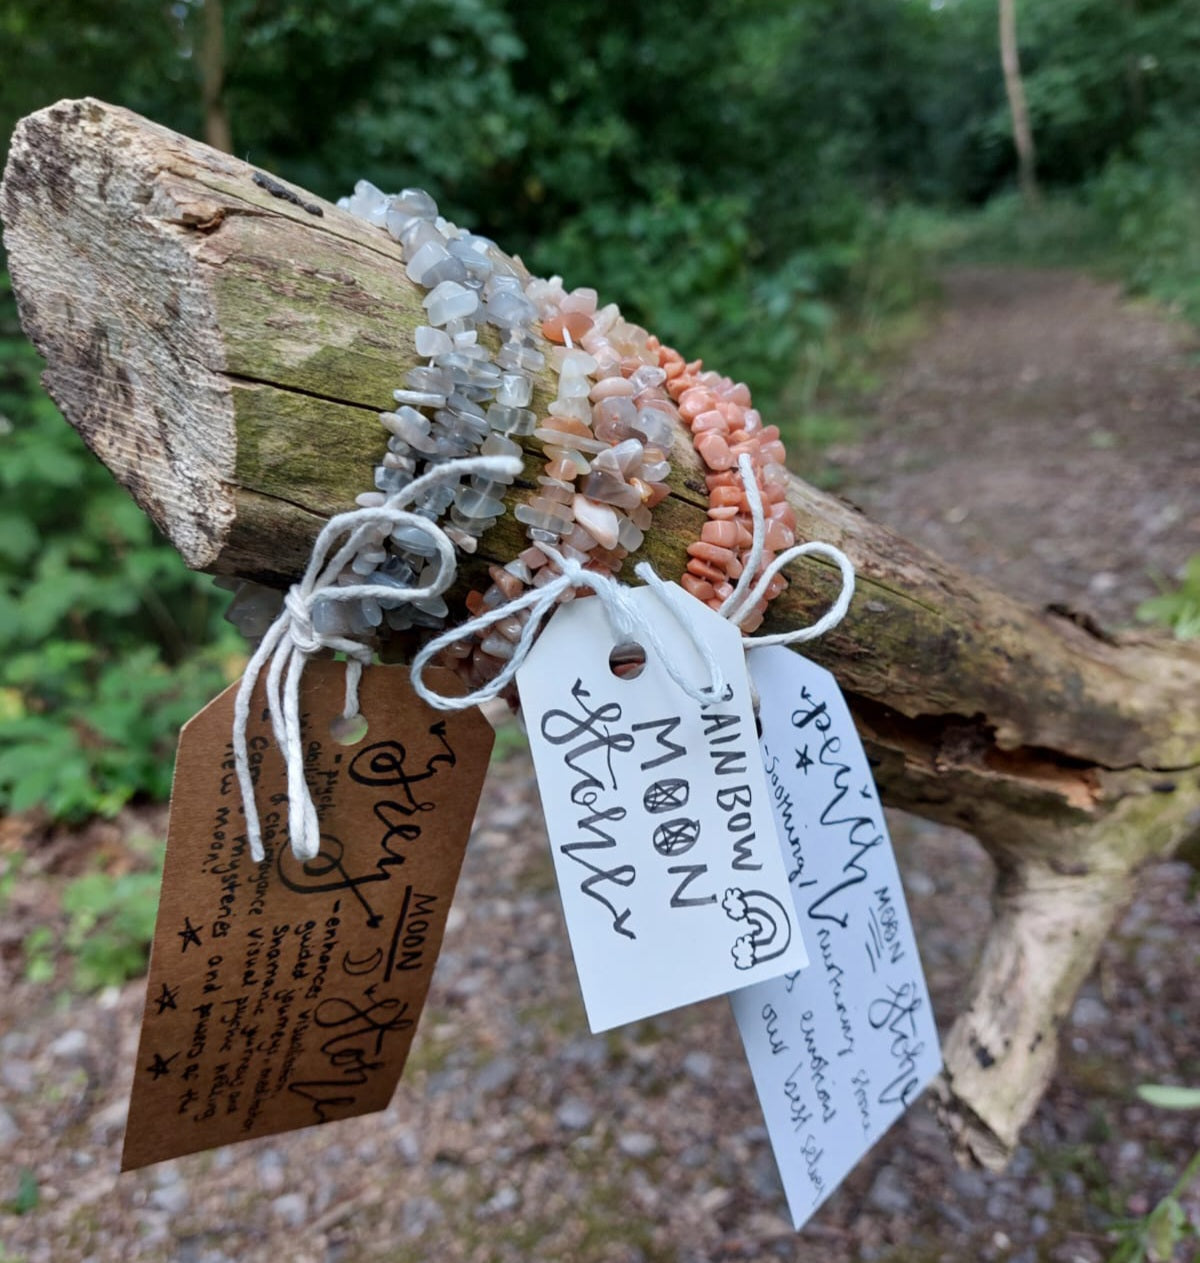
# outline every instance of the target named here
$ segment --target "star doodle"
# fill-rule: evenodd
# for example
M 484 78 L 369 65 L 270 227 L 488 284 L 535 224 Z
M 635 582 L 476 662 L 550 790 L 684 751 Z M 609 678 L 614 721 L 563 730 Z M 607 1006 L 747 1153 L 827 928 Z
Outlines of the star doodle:
M 686 803 L 688 795 L 688 783 L 681 779 L 672 778 L 655 782 L 645 792 L 643 800 L 647 812 L 654 814 L 662 814 L 668 811 L 682 808 Z
M 177 1006 L 176 1002 L 179 987 L 172 988 L 164 981 L 161 985 L 161 991 L 154 1001 L 157 1006 L 157 1015 L 162 1015 L 167 1009 L 176 1010 Z
M 202 942 L 199 935 L 198 928 L 193 926 L 189 917 L 185 916 L 185 928 L 177 933 L 182 940 L 182 946 L 181 951 L 186 952 L 189 946 L 194 945 L 198 947 L 202 946 Z
M 653 839 L 654 848 L 661 855 L 669 857 L 682 854 L 691 849 L 699 835 L 700 829 L 699 821 L 683 817 L 678 817 L 659 825 L 655 831 Z
M 806 776 L 809 767 L 812 766 L 813 761 L 809 755 L 807 745 L 805 745 L 802 751 L 796 748 L 797 761 L 796 768 L 804 771 Z
M 161 1054 L 156 1052 L 152 1062 L 145 1069 L 156 1081 L 163 1076 L 170 1074 L 170 1063 L 179 1055 L 178 1051 L 164 1060 Z

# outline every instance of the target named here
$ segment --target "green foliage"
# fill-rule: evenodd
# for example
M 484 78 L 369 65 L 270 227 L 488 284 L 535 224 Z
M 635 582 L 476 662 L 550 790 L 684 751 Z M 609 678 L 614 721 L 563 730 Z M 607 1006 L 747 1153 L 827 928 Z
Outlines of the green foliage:
M 1166 121 L 1142 134 L 1131 153 L 1113 158 L 1090 190 L 1097 211 L 1110 232 L 1121 270 L 1133 288 L 1167 301 L 1193 322 L 1200 322 L 1200 237 L 1195 228 L 1200 219 L 1200 143 L 1192 123 Z
M 25 958 L 25 981 L 38 984 L 48 983 L 54 979 L 56 972 L 56 960 L 57 940 L 52 927 L 40 925 L 30 930 L 23 941 L 23 950 Z
M 99 870 L 86 872 L 69 882 L 62 891 L 54 924 L 35 924 L 24 936 L 25 981 L 35 984 L 53 983 L 58 975 L 58 962 L 68 958 L 74 963 L 70 983 L 74 991 L 86 992 L 121 983 L 144 973 L 155 927 L 164 852 L 160 843 L 138 848 L 149 856 L 151 866 L 117 874 Z M 0 890 L 0 909 L 3 905 L 4 892 Z
M 153 936 L 161 881 L 162 854 L 160 849 L 157 870 L 128 873 L 115 877 L 103 872 L 88 872 L 69 884 L 62 895 L 62 908 L 69 921 L 61 948 L 75 960 L 73 981 L 76 989 L 87 991 L 118 984 L 144 973 Z
M 237 641 L 219 623 L 223 600 L 205 579 L 192 575 L 66 424 L 38 387 L 39 359 L 16 329 L 6 278 L 0 277 L 0 652 L 0 809 L 23 810 L 41 804 L 53 817 L 71 819 L 94 813 L 113 814 L 136 793 L 161 798 L 169 792 L 174 743 L 180 724 L 226 682 Z
M 1191 557 L 1185 566 L 1181 583 L 1173 589 L 1164 584 L 1159 595 L 1143 601 L 1137 608 L 1136 616 L 1143 621 L 1156 623 L 1170 629 L 1179 640 L 1200 637 L 1200 553 Z
M 1113 260 L 1113 236 L 1094 206 L 1076 192 L 1047 194 L 1037 211 L 1032 211 L 1015 192 L 998 195 L 977 211 L 946 218 L 942 246 L 943 256 L 952 261 L 999 265 L 1018 263 L 1025 266 L 1072 267 L 1093 267 Z
M 701 357 L 711 366 L 745 379 L 760 396 L 776 395 L 795 368 L 796 360 L 806 346 L 822 340 L 834 322 L 834 308 L 821 294 L 822 274 L 833 275 L 840 263 L 835 251 L 798 253 L 770 273 L 761 273 L 749 265 L 749 208 L 746 199 L 709 197 L 688 204 L 671 192 L 646 203 L 618 207 L 597 203 L 585 209 L 555 234 L 538 241 L 530 261 L 536 270 L 563 272 L 569 284 L 588 283 L 588 278 L 603 278 L 603 298 L 620 302 L 622 310 L 692 358 Z
M 1192 1235 L 1186 1211 L 1176 1197 L 1170 1196 L 1163 1199 L 1145 1219 L 1133 1235 L 1125 1252 L 1118 1252 L 1114 1257 L 1114 1261 L 1138 1263 L 1143 1259 L 1148 1259 L 1155 1263 L 1171 1263 L 1175 1256 L 1176 1248 Z
M 1183 1169 L 1172 1188 L 1145 1217 L 1118 1225 L 1119 1244 L 1108 1263 L 1171 1263 L 1179 1247 L 1189 1242 L 1200 1242 L 1200 1225 L 1192 1221 L 1180 1199 L 1190 1192 L 1200 1174 L 1200 1150 Z M 1137 1096 L 1156 1107 L 1173 1110 L 1200 1109 L 1200 1089 L 1168 1085 L 1148 1085 L 1137 1087 Z M 1200 1257 L 1200 1250 L 1195 1250 L 1191 1257 Z
M 36 1209 L 40 1202 L 40 1191 L 37 1178 L 32 1168 L 21 1166 L 18 1174 L 16 1192 L 3 1209 L 15 1215 L 24 1215 Z
M 6 150 L 11 129 L 22 115 L 63 98 L 93 95 L 145 112 L 178 118 L 187 130 L 195 130 L 199 114 L 192 63 L 180 56 L 182 27 L 177 14 L 188 10 L 184 4 L 175 9 L 138 0 L 9 0 L 0 7 L 0 63 L 5 68 L 0 80 L 0 145 Z
M 873 348 L 880 323 L 923 302 L 933 291 L 930 261 L 940 234 L 940 219 L 906 207 L 889 214 L 863 204 L 843 227 L 844 233 L 809 249 L 797 250 L 770 269 L 752 266 L 754 232 L 748 199 L 708 197 L 689 204 L 668 193 L 651 202 L 617 209 L 600 203 L 585 209 L 555 234 L 538 241 L 528 262 L 538 271 L 562 271 L 569 286 L 604 277 L 602 299 L 620 302 L 622 310 L 689 356 L 750 383 L 759 406 L 769 414 L 784 409 L 780 422 L 795 438 L 803 419 L 790 419 L 811 409 L 821 387 L 858 372 Z
M 0 855 L 0 915 L 5 910 L 20 877 L 21 871 L 24 865 L 24 855 L 19 851 Z
M 1172 1263 L 1180 1247 L 1200 1240 L 1200 1234 L 1180 1199 L 1189 1189 L 1190 1185 L 1200 1173 L 1200 1153 L 1189 1164 L 1172 1190 L 1143 1218 L 1120 1224 L 1117 1229 L 1118 1246 L 1109 1258 L 1109 1263 Z M 1200 1255 L 1194 1250 L 1188 1257 L 1194 1259 Z
M 504 762 L 528 750 L 528 737 L 522 725 L 514 718 L 497 725 L 495 732 L 495 739 L 490 760 L 495 763 Z
M 1193 323 L 1200 323 L 1200 237 L 1195 227 L 1200 220 L 1200 144 L 1192 128 L 1166 122 L 1142 133 L 1131 152 L 1115 154 L 1096 177 L 1073 190 L 1053 193 L 1033 210 L 1012 193 L 998 196 L 976 213 L 947 219 L 943 247 L 949 257 L 988 263 L 1018 262 L 1037 266 L 1086 266 L 1121 280 L 1133 291 L 1158 298 Z

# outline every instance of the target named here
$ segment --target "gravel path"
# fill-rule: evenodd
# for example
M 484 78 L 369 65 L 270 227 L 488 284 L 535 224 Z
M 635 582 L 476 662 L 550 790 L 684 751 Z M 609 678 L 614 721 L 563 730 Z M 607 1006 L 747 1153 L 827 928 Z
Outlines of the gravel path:
M 1200 955 L 1200 912 L 1180 865 L 1154 866 L 1064 1029 L 1064 1064 L 1010 1171 L 1000 1177 L 956 1169 L 930 1111 L 919 1104 L 874 1150 L 799 1238 L 793 1233 L 728 1004 L 713 1001 L 599 1037 L 589 1036 L 576 989 L 527 756 L 520 749 L 492 767 L 440 963 L 406 1077 L 387 1112 L 115 1176 L 143 994 L 138 983 L 84 1001 L 20 981 L 22 940 L 32 924 L 55 923 L 51 895 L 99 846 L 120 857 L 124 827 L 55 841 L 21 871 L 0 929 L 0 978 L 7 992 L 0 1037 L 0 1260 L 213 1263 L 457 1260 L 555 1260 L 690 1263 L 712 1260 L 1043 1260 L 1096 1263 L 1107 1256 L 1113 1218 L 1143 1212 L 1164 1192 L 1200 1137 L 1192 1117 L 1157 1113 L 1131 1099 L 1133 1085 L 1150 1080 L 1200 1081 L 1200 990 L 1191 983 Z M 858 448 L 838 452 L 853 497 L 879 517 L 1037 599 L 1090 600 L 1105 618 L 1126 619 L 1149 559 L 1167 571 L 1200 545 L 1200 516 L 1183 457 L 1196 442 L 1197 374 L 1167 327 L 1082 278 L 974 272 L 952 276 L 946 317 L 879 401 L 880 428 Z M 950 1024 L 987 916 L 989 865 L 969 837 L 897 816 L 893 828 L 939 1021 Z M 1085 364 L 1091 423 L 1065 385 Z M 15 821 L 0 833 L 0 857 L 26 844 Z M 1064 301 L 1080 321 L 1069 339 L 1061 328 Z M 1043 375 L 1024 384 L 1012 366 L 1027 361 Z M 1147 402 L 1136 415 L 1116 405 L 1129 396 Z M 1133 523 L 1141 543 L 1121 551 Z M 1043 556 L 1030 541 L 1057 541 Z
M 1122 301 L 1118 288 L 1072 272 L 962 267 L 945 276 L 945 307 L 939 322 L 875 399 L 869 438 L 829 453 L 844 478 L 846 493 L 870 515 L 1031 603 L 1066 602 L 1114 625 L 1129 623 L 1138 602 L 1156 591 L 1152 576 L 1175 576 L 1189 556 L 1200 551 L 1200 362 L 1193 339 L 1151 307 Z

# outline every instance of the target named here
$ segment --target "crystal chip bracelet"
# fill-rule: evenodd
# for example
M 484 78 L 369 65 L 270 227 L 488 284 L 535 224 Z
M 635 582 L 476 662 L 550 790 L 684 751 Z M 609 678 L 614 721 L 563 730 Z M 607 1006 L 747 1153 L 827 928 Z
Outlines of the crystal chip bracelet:
M 537 420 L 532 410 L 533 377 L 546 363 L 536 332 L 537 311 L 523 294 L 528 275 L 490 240 L 463 230 L 441 217 L 432 196 L 414 188 L 390 198 L 367 181 L 359 181 L 352 197 L 340 199 L 339 206 L 385 230 L 400 243 L 408 277 L 427 291 L 423 301 L 427 322 L 414 331 L 415 350 L 427 362 L 409 371 L 403 388 L 393 392 L 397 408 L 379 415 L 388 435 L 387 450 L 374 472 L 375 490 L 356 497 L 360 508 L 377 508 L 436 465 L 474 455 L 523 456 L 513 437 L 531 432 Z M 503 495 L 513 479 L 472 475 L 461 484 L 449 482 L 430 488 L 413 509 L 421 516 L 440 521 L 459 551 L 474 552 L 478 539 L 503 513 Z M 375 530 L 339 578 L 339 583 L 403 589 L 427 582 L 432 556 L 429 536 L 406 524 L 391 531 Z M 415 602 L 366 599 L 360 602 L 319 601 L 311 612 L 315 630 L 324 635 L 371 636 L 383 628 L 441 627 L 449 610 L 440 595 Z M 255 585 L 241 585 L 229 616 L 247 635 L 261 634 L 278 611 L 279 597 Z M 495 359 L 479 340 L 480 326 L 489 323 L 501 332 L 502 345 Z
M 342 207 L 383 228 L 400 243 L 408 277 L 428 291 L 423 302 L 428 323 L 414 331 L 415 350 L 428 362 L 406 374 L 406 388 L 393 392 L 399 408 L 380 417 L 389 434 L 387 453 L 375 472 L 376 491 L 357 497 L 361 506 L 378 504 L 436 464 L 474 454 L 522 456 L 514 437 L 532 432 L 537 417 L 530 408 L 534 373 L 544 366 L 544 354 L 535 341 L 536 310 L 523 293 L 528 276 L 490 240 L 457 227 L 438 215 L 436 203 L 425 191 L 411 189 L 389 198 L 364 180 Z M 461 551 L 474 552 L 478 538 L 504 513 L 502 497 L 512 480 L 475 476 L 458 485 L 439 486 L 424 497 L 415 511 L 434 520 L 442 519 L 448 535 Z M 374 552 L 356 561 L 357 575 L 387 582 L 394 576 L 400 587 L 421 573 L 428 560 L 428 544 L 419 531 L 403 527 L 390 534 L 391 555 Z M 443 598 L 431 602 L 400 606 L 385 613 L 388 626 L 398 630 L 415 625 L 441 627 L 447 612 Z M 487 322 L 501 331 L 502 345 L 494 360 L 479 339 L 480 326 Z
M 662 388 L 666 374 L 657 364 L 657 344 L 642 329 L 623 320 L 615 303 L 598 310 L 595 290 L 565 291 L 560 278 L 530 282 L 525 293 L 538 305 L 544 335 L 557 345 L 550 358 L 559 375 L 557 395 L 533 435 L 543 444 L 546 463 L 538 497 L 514 511 L 526 528 L 531 545 L 512 563 L 491 568 L 492 585 L 486 591 L 469 593 L 467 607 L 475 615 L 516 598 L 528 586 L 542 586 L 558 576 L 558 566 L 538 545 L 550 546 L 566 559 L 602 574 L 617 576 L 627 555 L 640 547 L 651 524 L 651 509 L 667 497 L 668 458 L 677 410 Z M 512 654 L 529 615 L 520 611 L 492 625 L 476 643 L 455 644 L 446 654 L 472 689 L 493 679 Z M 574 591 L 566 587 L 559 599 L 572 599 Z
M 788 475 L 778 426 L 763 426 L 760 414 L 753 408 L 748 387 L 712 371 L 704 371 L 700 360 L 687 363 L 676 350 L 662 345 L 658 359 L 667 377 L 666 391 L 678 404 L 680 417 L 691 429 L 695 448 L 707 470 L 706 481 L 709 494 L 708 519 L 698 540 L 688 546 L 689 560 L 680 584 L 693 595 L 719 612 L 731 594 L 753 545 L 752 522 L 746 491 L 737 467 L 740 455 L 749 455 L 766 513 L 762 559 L 756 571 L 763 572 L 778 552 L 795 544 L 795 515 L 786 499 Z M 760 599 L 738 622 L 747 635 L 761 626 L 768 603 L 788 586 L 782 575 L 773 577 Z

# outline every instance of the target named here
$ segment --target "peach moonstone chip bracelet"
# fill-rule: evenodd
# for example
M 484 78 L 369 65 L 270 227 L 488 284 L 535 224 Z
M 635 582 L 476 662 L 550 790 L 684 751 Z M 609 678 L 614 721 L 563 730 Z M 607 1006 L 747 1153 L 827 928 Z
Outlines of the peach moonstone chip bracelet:
M 786 499 L 788 476 L 778 426 L 763 426 L 760 414 L 752 407 L 749 387 L 712 371 L 705 371 L 701 361 L 686 362 L 674 348 L 659 346 L 659 363 L 666 374 L 666 392 L 677 402 L 681 419 L 691 430 L 695 448 L 705 466 L 709 501 L 708 518 L 699 540 L 688 546 L 688 563 L 680 585 L 711 608 L 719 610 L 734 588 L 753 545 L 752 520 L 738 465 L 740 455 L 749 455 L 765 509 L 764 549 L 758 574 L 774 560 L 775 554 L 795 544 L 795 514 Z M 787 581 L 779 574 L 772 579 L 759 602 L 738 621 L 743 633 L 753 633 L 762 623 L 768 603 L 786 588 Z

